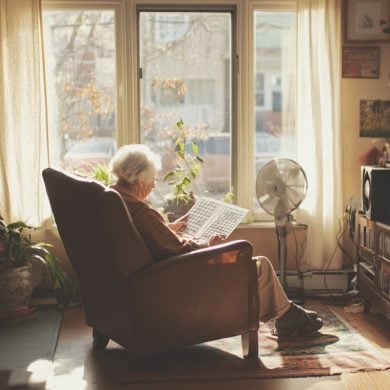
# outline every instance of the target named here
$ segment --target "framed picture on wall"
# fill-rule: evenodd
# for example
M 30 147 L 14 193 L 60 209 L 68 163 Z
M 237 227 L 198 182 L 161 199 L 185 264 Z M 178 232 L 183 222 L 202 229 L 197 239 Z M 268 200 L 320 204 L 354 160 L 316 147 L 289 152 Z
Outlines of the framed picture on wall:
M 344 38 L 344 42 L 348 43 L 377 42 L 390 42 L 390 34 L 383 32 L 383 25 L 381 25 L 381 20 L 389 21 L 390 17 L 390 0 L 344 0 L 343 7 Z
M 342 53 L 342 78 L 379 78 L 380 52 L 380 46 L 344 46 Z
M 390 138 L 390 100 L 360 100 L 360 126 L 359 133 L 360 137 L 373 137 Z

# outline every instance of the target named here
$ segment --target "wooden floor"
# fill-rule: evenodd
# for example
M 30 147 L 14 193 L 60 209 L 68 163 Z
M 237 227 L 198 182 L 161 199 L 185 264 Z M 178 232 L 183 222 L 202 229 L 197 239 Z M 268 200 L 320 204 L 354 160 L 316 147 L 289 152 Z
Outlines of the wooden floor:
M 124 389 L 142 390 L 147 389 L 158 390 L 195 389 L 240 390 L 265 389 L 269 390 L 280 389 L 296 390 L 301 389 L 309 390 L 328 389 L 336 390 L 340 389 L 367 390 L 390 390 L 390 371 L 347 374 L 326 377 L 264 380 L 243 380 L 227 382 L 199 382 L 157 384 L 112 385 L 102 375 L 94 364 L 92 357 L 94 353 L 91 349 L 91 329 L 85 326 L 84 314 L 82 306 L 66 309 L 51 376 L 47 381 L 46 389 L 61 390 L 97 389 L 101 390 Z M 347 319 L 358 331 L 379 348 L 390 358 L 390 321 L 378 313 L 372 310 L 369 314 L 360 313 L 358 314 L 346 313 L 342 305 L 334 308 Z

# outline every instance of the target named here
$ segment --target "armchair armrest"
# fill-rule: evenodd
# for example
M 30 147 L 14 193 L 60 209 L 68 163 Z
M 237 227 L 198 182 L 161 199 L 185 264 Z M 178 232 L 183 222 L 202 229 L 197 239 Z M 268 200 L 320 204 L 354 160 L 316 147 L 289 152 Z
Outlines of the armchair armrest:
M 140 278 L 145 278 L 150 273 L 154 274 L 170 267 L 176 267 L 179 263 L 186 262 L 204 263 L 210 261 L 217 263 L 233 263 L 237 261 L 251 262 L 252 260 L 253 249 L 251 244 L 245 240 L 236 240 L 229 242 L 223 243 L 209 247 L 197 249 L 190 252 L 170 257 L 158 262 L 156 262 L 134 273 L 128 277 L 128 281 Z M 243 258 L 238 258 L 239 254 Z
M 258 329 L 258 296 L 256 266 L 252 258 L 252 246 L 248 241 L 238 240 L 176 256 L 148 266 L 138 271 L 127 278 L 123 287 L 127 303 L 130 307 L 132 328 L 134 334 L 133 347 L 145 337 L 155 350 L 163 350 L 168 346 L 176 345 L 178 347 L 204 341 L 246 333 Z M 143 345 L 138 345 L 139 349 L 147 353 Z

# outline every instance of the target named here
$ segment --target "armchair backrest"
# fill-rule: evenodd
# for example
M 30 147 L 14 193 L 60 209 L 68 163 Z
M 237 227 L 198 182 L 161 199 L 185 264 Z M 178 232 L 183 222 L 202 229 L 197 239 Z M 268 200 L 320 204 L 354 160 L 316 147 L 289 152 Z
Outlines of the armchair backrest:
M 66 251 L 79 279 L 81 291 L 85 303 L 97 303 L 103 301 L 106 294 L 124 278 L 138 269 L 152 262 L 152 258 L 145 244 L 133 224 L 131 218 L 121 197 L 116 191 L 107 188 L 97 182 L 59 171 L 48 167 L 42 173 L 55 221 Z

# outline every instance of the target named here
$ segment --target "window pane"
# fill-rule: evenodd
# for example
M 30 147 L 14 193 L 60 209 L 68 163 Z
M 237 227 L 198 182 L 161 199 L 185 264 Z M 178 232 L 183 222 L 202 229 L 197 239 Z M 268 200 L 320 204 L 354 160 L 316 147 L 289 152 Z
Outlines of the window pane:
M 200 178 L 195 181 L 192 189 L 195 193 L 220 198 L 230 190 L 231 120 L 231 68 L 232 64 L 231 23 L 231 14 L 222 12 L 153 12 L 141 11 L 140 16 L 139 41 L 142 76 L 140 83 L 140 106 L 141 140 L 162 156 L 163 162 L 162 176 L 175 165 L 175 140 L 179 133 L 175 123 L 182 118 L 187 134 L 187 140 L 198 142 L 200 155 L 204 160 Z M 162 204 L 163 197 L 169 190 L 168 185 L 160 181 L 154 193 L 156 204 Z
M 107 163 L 116 150 L 116 123 L 115 20 L 114 10 L 92 11 L 44 10 L 45 54 L 47 78 L 49 123 L 51 156 L 54 164 L 61 166 L 67 170 L 87 172 L 97 163 Z
M 295 40 L 295 12 L 256 11 L 254 15 L 255 20 L 254 27 L 255 41 L 254 54 L 255 68 L 254 81 L 254 99 L 255 105 L 254 109 L 255 127 L 254 138 L 255 152 L 255 170 L 256 176 L 263 165 L 274 157 L 295 158 L 295 57 L 296 53 Z M 260 210 L 255 193 L 254 200 L 254 209 Z

